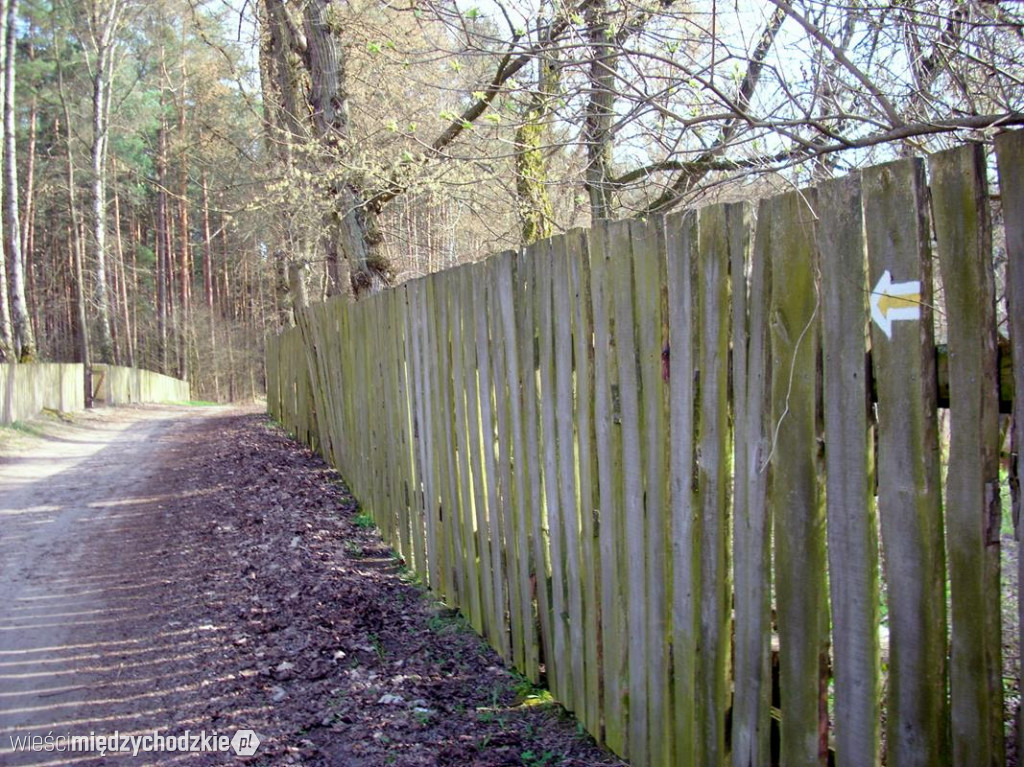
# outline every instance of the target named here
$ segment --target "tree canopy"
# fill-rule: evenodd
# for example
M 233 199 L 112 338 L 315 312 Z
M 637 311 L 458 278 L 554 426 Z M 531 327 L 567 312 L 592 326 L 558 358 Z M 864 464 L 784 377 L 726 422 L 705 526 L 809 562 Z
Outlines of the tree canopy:
M 4 92 L 3 263 L 0 272 L 0 358 L 122 362 L 193 377 L 206 397 L 223 398 L 259 391 L 261 340 L 268 328 L 293 322 L 296 304 L 340 293 L 355 298 L 391 283 L 602 219 L 654 215 L 710 200 L 756 196 L 910 153 L 928 153 L 965 140 L 989 141 L 999 130 L 1024 122 L 1024 14 L 1020 3 L 995 0 L 837 3 L 823 0 L 718 3 L 713 0 L 398 0 L 0 0 L 0 91 Z

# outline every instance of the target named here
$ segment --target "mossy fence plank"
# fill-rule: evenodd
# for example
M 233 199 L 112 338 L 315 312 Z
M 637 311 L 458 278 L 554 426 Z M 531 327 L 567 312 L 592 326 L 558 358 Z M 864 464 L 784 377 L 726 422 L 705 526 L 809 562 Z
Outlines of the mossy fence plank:
M 1012 373 L 1016 392 L 1024 391 L 1024 131 L 1001 134 L 996 140 L 1007 256 L 1007 313 L 1012 353 Z M 1013 518 L 1018 549 L 1018 584 L 1024 583 L 1024 557 L 1020 557 L 1020 545 L 1024 539 L 1021 515 L 1021 482 L 1024 477 L 1024 403 L 1019 397 L 1014 399 L 1009 464 L 1009 480 Z M 1024 601 L 1018 600 L 1018 646 L 1024 646 Z M 1018 709 L 1017 736 L 1018 745 L 1024 738 L 1024 705 Z M 1022 664 L 1018 664 L 1018 689 L 1024 689 L 1024 680 L 1021 676 Z
M 874 435 L 871 419 L 870 383 L 866 369 L 868 312 L 866 262 L 859 177 L 851 176 L 822 185 L 817 192 L 819 222 L 816 231 L 822 279 L 824 425 L 829 444 L 826 451 L 828 544 L 835 686 L 836 767 L 864 767 L 880 764 L 880 666 L 879 623 L 878 524 L 875 512 L 873 463 Z
M 946 482 L 946 517 L 952 613 L 950 668 L 953 764 L 959 767 L 1004 764 L 1000 596 L 999 573 L 1000 563 L 999 432 L 995 286 L 984 155 L 981 145 L 968 145 L 930 157 L 936 241 L 945 299 L 949 354 L 950 420 L 949 469 Z

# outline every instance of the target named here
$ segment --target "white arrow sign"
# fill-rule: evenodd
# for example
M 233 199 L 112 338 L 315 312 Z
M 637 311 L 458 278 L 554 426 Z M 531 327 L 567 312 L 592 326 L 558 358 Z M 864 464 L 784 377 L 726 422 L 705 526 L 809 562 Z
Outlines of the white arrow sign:
M 885 270 L 870 295 L 870 305 L 871 317 L 888 338 L 892 338 L 892 322 L 902 320 L 916 320 L 920 318 L 920 281 L 911 281 L 893 284 L 889 270 Z

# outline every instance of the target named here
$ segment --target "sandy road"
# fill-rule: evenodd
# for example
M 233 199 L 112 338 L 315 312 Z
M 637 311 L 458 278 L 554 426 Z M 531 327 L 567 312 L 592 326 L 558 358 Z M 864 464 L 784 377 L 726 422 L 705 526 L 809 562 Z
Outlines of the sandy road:
M 159 518 L 162 505 L 158 488 L 161 469 L 183 434 L 199 420 L 219 411 L 205 408 L 128 408 L 78 417 L 71 423 L 51 425 L 19 447 L 0 450 L 0 764 L 64 763 L 59 753 L 13 754 L 11 736 L 82 734 L 105 729 L 90 710 L 105 687 L 119 700 L 126 699 L 125 690 L 116 690 L 120 676 L 117 664 L 130 656 L 139 637 L 118 636 L 120 615 L 140 609 L 133 597 L 143 597 L 148 572 L 135 579 L 108 555 L 126 541 L 125 526 L 141 518 Z
M 557 756 L 562 767 L 622 764 L 587 741 L 553 704 L 534 705 L 497 655 L 448 608 L 432 603 L 409 579 L 377 533 L 358 521 L 356 500 L 320 459 L 288 438 L 253 409 L 165 408 L 115 410 L 55 428 L 13 451 L 0 449 L 0 765 L 174 765 L 182 767 L 245 763 L 258 767 L 519 767 Z M 138 754 L 12 750 L 12 738 L 106 736 L 176 738 L 203 733 L 225 739 L 224 750 L 195 751 L 195 740 L 173 749 Z M 260 737 L 257 754 L 236 756 L 229 743 L 246 732 Z

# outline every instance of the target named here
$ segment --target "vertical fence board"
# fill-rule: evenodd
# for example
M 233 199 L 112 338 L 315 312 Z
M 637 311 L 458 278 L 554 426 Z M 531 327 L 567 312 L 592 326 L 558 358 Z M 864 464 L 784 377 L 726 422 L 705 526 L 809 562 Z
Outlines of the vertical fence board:
M 994 281 L 984 155 L 981 145 L 969 145 L 930 157 L 937 247 L 946 303 L 949 353 L 950 404 L 950 468 L 947 478 L 947 544 L 951 577 L 952 639 L 950 667 L 953 761 L 956 766 L 1003 764 L 1001 628 L 999 568 L 1000 540 L 998 378 Z
M 533 607 L 533 597 L 530 586 L 531 562 L 529 526 L 530 492 L 523 409 L 522 402 L 524 385 L 514 304 L 525 302 L 514 299 L 521 294 L 520 286 L 515 277 L 516 254 L 508 253 L 499 258 L 497 265 L 498 300 L 505 354 L 512 453 L 515 468 L 513 498 L 511 509 L 515 539 L 515 564 L 518 570 L 514 587 L 517 593 L 518 616 L 513 617 L 513 641 L 518 643 L 517 655 L 522 654 L 523 662 L 519 667 L 532 682 L 539 679 L 539 651 Z
M 696 533 L 696 513 L 692 486 L 694 453 L 693 448 L 694 400 L 693 374 L 696 356 L 694 345 L 692 254 L 695 244 L 696 214 L 687 213 L 666 219 L 666 280 L 668 292 L 670 428 L 669 436 L 671 525 L 669 537 L 672 567 L 671 607 L 673 703 L 672 737 L 676 763 L 681 767 L 696 765 L 698 736 L 696 720 L 698 623 L 696 606 L 699 592 L 699 543 Z
M 646 670 L 648 742 L 642 746 L 648 755 L 647 762 L 653 765 L 672 765 L 670 708 L 671 682 L 669 675 L 666 559 L 669 528 L 668 502 L 667 397 L 663 353 L 667 339 L 665 320 L 664 228 L 661 218 L 648 223 L 633 222 L 630 229 L 634 253 L 635 306 L 639 362 L 640 390 L 643 394 L 641 416 L 645 482 L 644 505 L 646 528 L 643 558 L 645 562 L 647 657 Z
M 568 235 L 570 280 L 574 290 L 573 336 L 576 383 L 576 433 L 578 449 L 578 490 L 580 521 L 580 554 L 582 574 L 584 680 L 577 694 L 582 694 L 585 708 L 577 708 L 577 714 L 594 737 L 600 739 L 601 704 L 600 685 L 600 608 L 598 582 L 599 546 L 595 518 L 597 496 L 595 486 L 597 473 L 594 428 L 594 382 L 593 311 L 591 302 L 588 242 L 582 231 Z
M 875 513 L 872 457 L 874 440 L 870 421 L 870 383 L 865 366 L 868 310 L 862 212 L 859 177 L 851 176 L 824 184 L 817 191 L 819 222 L 816 231 L 822 279 L 824 418 L 828 445 L 826 452 L 829 569 L 833 620 L 836 752 L 838 767 L 856 767 L 880 764 L 880 652 L 878 632 L 878 531 Z
M 628 732 L 626 756 L 638 764 L 643 764 L 647 737 L 647 657 L 646 592 L 644 554 L 646 543 L 643 477 L 644 460 L 640 421 L 642 397 L 637 367 L 636 315 L 634 309 L 634 284 L 632 243 L 628 224 L 613 223 L 609 229 L 609 237 L 614 318 L 614 340 L 617 354 L 620 419 L 619 426 L 622 436 L 622 455 L 625 579 L 628 636 Z
M 945 567 L 941 511 L 934 338 L 933 334 L 931 268 L 923 164 L 909 159 L 865 171 L 861 179 L 869 265 L 869 286 L 876 286 L 885 271 L 897 282 L 920 282 L 921 320 L 894 323 L 889 338 L 875 321 L 871 327 L 872 360 L 877 397 L 878 441 L 878 505 L 885 559 L 889 623 L 889 666 L 886 720 L 886 748 L 889 765 L 948 765 L 948 711 L 946 703 L 946 664 Z
M 583 614 L 579 546 L 580 529 L 576 466 L 576 448 L 574 436 L 575 412 L 573 385 L 573 334 L 578 331 L 574 326 L 574 287 L 570 282 L 568 236 L 554 239 L 552 303 L 560 316 L 554 327 L 556 426 L 558 449 L 558 480 L 560 517 L 557 522 L 562 544 L 562 565 L 559 569 L 563 575 L 566 598 L 567 644 L 569 651 L 566 679 L 568 683 L 562 699 L 568 710 L 582 712 L 585 706 Z
M 467 266 L 459 267 L 450 274 L 450 310 L 454 406 L 455 418 L 455 441 L 458 454 L 459 494 L 459 529 L 461 534 L 463 575 L 467 586 L 467 599 L 463 602 L 468 608 L 470 622 L 478 633 L 484 634 L 483 607 L 481 588 L 480 568 L 477 553 L 477 531 L 470 445 L 472 439 L 467 411 L 472 406 L 472 399 L 467 399 L 468 379 L 470 372 L 467 368 L 465 324 L 466 305 L 463 300 L 468 291 L 464 289 Z
M 825 580 L 824 517 L 817 474 L 819 451 L 816 412 L 816 382 L 819 312 L 815 275 L 811 192 L 793 192 L 773 199 L 769 214 L 772 219 L 770 249 L 772 276 L 772 422 L 773 426 L 771 507 L 774 523 L 777 615 L 782 713 L 781 732 L 781 760 L 789 766 L 825 764 L 822 739 L 827 736 L 820 707 L 823 664 L 827 664 L 827 610 Z
M 616 412 L 617 370 L 611 311 L 613 301 L 611 291 L 614 281 L 610 271 L 612 254 L 609 225 L 603 221 L 592 230 L 591 267 L 591 291 L 594 320 L 595 367 L 594 416 L 598 467 L 600 564 L 601 568 L 601 641 L 604 721 L 604 740 L 610 749 L 621 754 L 626 746 L 626 712 L 625 708 L 628 635 L 626 631 L 625 608 L 622 597 L 622 560 L 619 553 L 623 537 L 620 528 L 622 520 L 622 468 L 621 439 Z
M 765 201 L 760 204 L 749 281 L 749 316 L 734 304 L 735 437 L 736 455 L 734 517 L 735 645 L 732 754 L 734 767 L 755 767 L 769 763 L 771 686 L 770 665 L 770 621 L 771 583 L 769 547 L 770 525 L 767 504 L 767 468 L 771 450 L 769 301 L 771 296 L 770 250 L 771 202 Z M 732 249 L 732 278 L 734 302 L 746 301 L 746 286 L 741 276 L 746 272 L 742 248 Z M 747 227 L 742 211 L 738 211 L 738 226 Z
M 500 550 L 497 556 L 506 596 L 502 601 L 501 628 L 505 646 L 505 660 L 518 668 L 524 668 L 525 660 L 522 648 L 522 616 L 519 585 L 523 579 L 516 551 L 512 482 L 513 461 L 509 419 L 510 399 L 506 369 L 507 364 L 505 338 L 502 327 L 500 291 L 511 289 L 511 285 L 502 285 L 497 277 L 502 263 L 508 264 L 509 253 L 487 261 L 487 277 L 486 282 L 487 304 L 486 316 L 491 347 L 489 354 L 491 365 L 490 374 L 494 392 L 496 438 L 495 449 L 496 512 L 500 526 Z
M 484 298 L 474 291 L 474 275 L 478 270 L 476 264 L 469 264 L 460 273 L 460 285 L 459 302 L 462 312 L 462 354 L 464 375 L 468 437 L 468 453 L 470 464 L 470 488 L 474 516 L 475 532 L 473 536 L 477 572 L 480 586 L 482 623 L 487 636 L 497 645 L 494 632 L 495 596 L 493 587 L 487 483 L 489 479 L 485 472 L 483 460 L 484 442 L 481 425 L 482 397 L 476 347 L 474 343 L 477 323 L 476 306 Z
M 559 700 L 571 701 L 570 667 L 564 575 L 563 528 L 564 511 L 560 489 L 558 458 L 557 411 L 566 407 L 566 403 L 559 401 L 555 386 L 556 370 L 564 361 L 557 359 L 554 343 L 555 325 L 552 314 L 552 291 L 554 275 L 552 250 L 560 239 L 543 244 L 542 256 L 536 261 L 535 299 L 538 340 L 542 454 L 544 501 L 541 524 L 543 548 L 546 552 L 545 583 L 538 584 L 550 593 L 550 619 L 552 644 L 544 649 L 550 689 Z
M 517 261 L 517 290 L 521 291 L 517 315 L 520 347 L 519 354 L 523 418 L 525 426 L 524 466 L 528 476 L 529 498 L 529 524 L 532 560 L 531 584 L 536 602 L 540 634 L 538 657 L 546 666 L 546 673 L 550 676 L 549 656 L 552 646 L 552 629 L 550 617 L 550 600 L 547 585 L 547 558 L 543 511 L 544 498 L 541 470 L 541 444 L 538 432 L 539 418 L 536 334 L 537 330 L 535 296 L 537 278 L 537 261 L 544 256 L 538 254 L 539 245 L 521 253 Z
M 485 548 L 489 582 L 489 634 L 492 645 L 508 663 L 510 657 L 505 617 L 506 609 L 505 581 L 502 566 L 503 527 L 499 512 L 497 475 L 495 460 L 495 430 L 494 405 L 491 378 L 491 347 L 488 326 L 488 284 L 489 268 L 486 263 L 474 265 L 471 275 L 471 286 L 475 299 L 474 316 L 478 389 L 480 446 L 482 461 L 483 508 L 486 512 L 480 545 Z
M 1018 547 L 1018 585 L 1024 582 L 1024 558 L 1020 554 L 1024 527 L 1021 523 L 1021 482 L 1024 477 L 1024 404 L 1020 395 L 1024 390 L 1024 182 L 1024 131 L 1003 133 L 996 138 L 1003 217 L 1005 230 L 1007 257 L 1007 312 L 1012 349 L 1014 392 L 1013 414 L 1009 471 L 1013 516 Z M 1016 739 L 1018 755 L 1024 752 L 1024 706 L 1019 706 Z M 1018 600 L 1018 644 L 1024 647 L 1024 601 Z M 1022 664 L 1018 664 L 1018 689 L 1024 689 L 1024 680 L 1020 677 Z
M 428 322 L 429 344 L 432 350 L 430 372 L 435 394 L 432 402 L 434 427 L 430 443 L 436 459 L 438 470 L 438 483 L 444 558 L 439 564 L 445 586 L 446 599 L 450 605 L 458 607 L 464 603 L 466 594 L 461 557 L 461 543 L 458 525 L 459 513 L 458 477 L 453 446 L 453 385 L 446 283 L 434 276 L 429 276 L 426 285 L 426 299 L 431 310 Z
M 701 662 L 698 672 L 698 720 L 702 723 L 699 752 L 701 764 L 718 765 L 725 760 L 725 717 L 728 706 L 727 693 L 729 654 L 729 592 L 727 547 L 728 517 L 727 476 L 729 469 L 727 448 L 728 436 L 727 366 L 729 339 L 729 235 L 724 204 L 702 209 L 699 219 L 699 255 L 696 260 L 699 352 L 699 419 L 695 430 L 699 437 L 697 468 L 697 492 L 700 499 L 700 649 Z
M 425 282 L 420 280 L 406 285 L 406 302 L 404 324 L 408 354 L 405 365 L 415 406 L 409 408 L 409 415 L 403 425 L 410 437 L 415 439 L 414 450 L 411 455 L 418 465 L 409 490 L 413 500 L 411 507 L 421 512 L 424 518 L 426 531 L 426 543 L 425 547 L 427 582 L 436 592 L 444 594 L 444 587 L 441 581 L 439 547 L 439 521 L 436 514 L 437 507 L 435 482 L 434 451 L 430 448 L 433 420 L 430 407 L 431 393 L 429 370 L 432 358 L 428 353 L 429 343 L 426 332 Z

